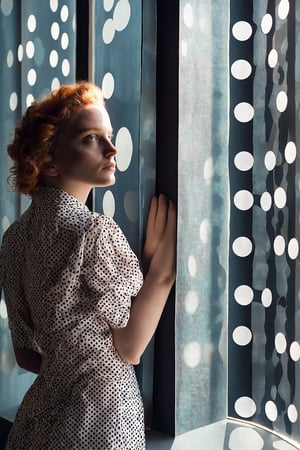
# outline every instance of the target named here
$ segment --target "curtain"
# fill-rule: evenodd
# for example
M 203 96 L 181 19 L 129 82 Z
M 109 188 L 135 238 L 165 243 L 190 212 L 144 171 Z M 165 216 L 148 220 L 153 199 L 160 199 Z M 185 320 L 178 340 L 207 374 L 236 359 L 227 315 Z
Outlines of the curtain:
M 229 3 L 222 1 L 180 1 L 179 112 L 178 198 L 178 266 L 176 290 L 176 333 L 176 435 L 226 418 L 227 410 L 227 296 L 228 252 L 228 31 Z
M 9 162 L 6 152 L 6 147 L 11 138 L 19 116 L 29 106 L 33 99 L 44 95 L 63 84 L 75 81 L 75 0 L 68 0 L 61 2 L 54 0 L 42 2 L 38 0 L 15 1 L 11 0 L 2 0 L 0 8 L 0 59 L 1 63 L 0 108 L 0 213 L 1 224 L 0 233 L 1 238 L 6 229 L 27 207 L 30 202 L 29 198 L 7 191 L 7 178 L 9 174 Z M 7 314 L 4 299 L 1 299 L 0 308 L 0 416 L 5 417 L 12 420 L 24 394 L 34 380 L 34 375 L 19 368 L 15 361 L 8 325 Z
M 299 23 L 300 3 L 292 1 L 265 1 L 256 2 L 231 2 L 231 47 L 230 58 L 231 80 L 230 135 L 230 174 L 231 196 L 230 258 L 229 371 L 229 416 L 259 424 L 297 442 L 300 438 L 299 418 L 300 396 L 299 362 L 300 358 L 299 291 L 299 165 L 297 150 L 299 146 Z

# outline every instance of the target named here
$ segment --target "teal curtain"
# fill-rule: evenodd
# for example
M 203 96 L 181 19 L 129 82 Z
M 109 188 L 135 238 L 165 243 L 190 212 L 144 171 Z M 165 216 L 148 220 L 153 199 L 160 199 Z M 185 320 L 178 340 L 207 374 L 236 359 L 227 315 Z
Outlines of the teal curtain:
M 122 229 L 134 251 L 140 258 L 143 244 L 145 226 L 150 200 L 155 191 L 155 176 L 156 154 L 155 150 L 156 122 L 155 72 L 156 68 L 156 7 L 153 1 L 95 2 L 93 4 L 94 54 L 94 71 L 91 75 L 97 84 L 102 87 L 114 131 L 114 138 L 118 153 L 116 157 L 117 166 L 116 177 L 117 183 L 108 189 L 94 189 L 94 208 L 97 212 L 104 213 L 114 218 Z M 145 407 L 147 424 L 151 423 L 153 383 L 153 341 L 144 354 L 140 365 L 136 369 Z
M 6 152 L 6 147 L 11 138 L 19 116 L 30 104 L 33 99 L 47 94 L 61 84 L 69 83 L 75 81 L 75 0 L 58 1 L 53 0 L 42 2 L 35 0 L 14 1 L 10 0 L 1 0 L 0 9 L 0 62 L 1 66 L 0 107 L 0 215 L 1 224 L 0 233 L 1 238 L 6 229 L 27 207 L 30 202 L 29 198 L 7 191 L 7 178 L 9 174 L 9 162 Z M 12 420 L 24 394 L 34 380 L 34 375 L 19 368 L 15 361 L 8 326 L 7 313 L 3 297 L 0 304 L 0 416 L 5 417 Z
M 204 0 L 180 1 L 179 114 L 178 197 L 178 270 L 176 289 L 176 435 L 225 419 L 227 414 L 227 320 L 228 228 L 228 91 L 228 34 L 229 2 L 221 0 L 208 2 Z
M 296 1 L 231 1 L 231 20 L 230 33 L 231 45 L 230 60 L 231 82 L 230 133 L 230 175 L 231 199 L 229 321 L 229 416 L 259 424 L 293 442 L 300 442 L 299 412 L 300 408 L 300 379 L 299 264 L 299 162 L 298 158 L 299 138 L 299 73 L 299 28 L 300 4 Z M 260 439 L 256 432 L 256 443 Z

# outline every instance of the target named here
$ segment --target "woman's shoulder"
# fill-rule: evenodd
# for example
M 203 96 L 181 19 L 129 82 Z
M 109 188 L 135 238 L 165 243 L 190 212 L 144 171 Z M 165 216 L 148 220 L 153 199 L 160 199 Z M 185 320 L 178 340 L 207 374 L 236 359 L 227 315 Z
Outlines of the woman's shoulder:
M 113 218 L 100 213 L 95 212 L 91 212 L 90 219 L 90 225 L 89 232 L 92 234 L 96 233 L 97 235 L 102 232 L 104 233 L 108 233 L 110 235 L 121 232 L 120 228 Z

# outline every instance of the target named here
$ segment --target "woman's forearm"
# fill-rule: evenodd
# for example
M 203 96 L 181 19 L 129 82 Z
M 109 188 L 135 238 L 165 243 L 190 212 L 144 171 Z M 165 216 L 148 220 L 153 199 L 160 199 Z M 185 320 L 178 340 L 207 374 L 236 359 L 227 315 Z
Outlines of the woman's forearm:
M 130 318 L 126 327 L 118 329 L 112 329 L 114 344 L 118 352 L 122 359 L 132 364 L 138 364 L 141 356 L 151 339 L 156 329 L 174 281 L 172 278 L 161 279 L 154 276 L 149 272 L 139 293 L 135 299 L 131 308 Z

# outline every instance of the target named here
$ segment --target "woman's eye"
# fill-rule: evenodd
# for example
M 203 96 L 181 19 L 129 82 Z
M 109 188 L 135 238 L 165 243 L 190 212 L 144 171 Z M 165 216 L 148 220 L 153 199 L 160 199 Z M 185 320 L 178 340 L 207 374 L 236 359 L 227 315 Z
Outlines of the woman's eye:
M 83 139 L 83 141 L 85 144 L 89 144 L 98 142 L 98 136 L 96 134 L 92 134 L 87 136 Z

